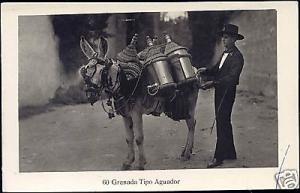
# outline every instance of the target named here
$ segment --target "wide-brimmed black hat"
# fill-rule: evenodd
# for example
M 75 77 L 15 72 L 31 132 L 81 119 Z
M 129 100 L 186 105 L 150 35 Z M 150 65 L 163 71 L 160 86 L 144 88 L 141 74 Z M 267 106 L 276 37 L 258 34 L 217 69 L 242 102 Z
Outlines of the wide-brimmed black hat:
M 238 33 L 238 26 L 231 24 L 225 24 L 223 27 L 222 31 L 218 32 L 218 34 L 222 36 L 223 34 L 227 34 L 233 36 L 234 36 L 238 39 L 236 40 L 240 40 L 244 39 L 244 36 Z

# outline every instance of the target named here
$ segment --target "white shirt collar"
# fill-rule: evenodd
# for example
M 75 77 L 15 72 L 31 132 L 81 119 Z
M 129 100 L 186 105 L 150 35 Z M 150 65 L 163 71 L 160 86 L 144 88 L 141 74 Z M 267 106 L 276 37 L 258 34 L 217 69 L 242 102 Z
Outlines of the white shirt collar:
M 229 53 L 224 53 L 220 62 L 219 68 L 220 70 L 223 65 Z

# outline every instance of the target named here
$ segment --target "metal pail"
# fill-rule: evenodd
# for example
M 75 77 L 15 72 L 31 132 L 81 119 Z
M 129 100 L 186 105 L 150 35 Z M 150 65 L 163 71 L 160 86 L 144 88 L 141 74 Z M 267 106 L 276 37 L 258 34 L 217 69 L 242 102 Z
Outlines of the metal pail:
M 179 49 L 169 53 L 168 56 L 169 62 L 171 66 L 175 81 L 178 85 L 181 85 L 187 83 L 192 82 L 196 80 L 196 76 L 195 72 L 191 63 L 191 58 L 190 54 L 187 53 L 186 49 L 182 48 Z
M 156 55 L 156 56 L 148 58 L 146 62 L 145 63 L 145 69 L 147 74 L 147 78 L 150 86 L 156 85 L 159 88 L 157 94 L 164 95 L 174 91 L 176 87 L 176 84 L 173 79 L 171 70 L 166 57 L 162 55 Z
M 195 71 L 191 63 L 191 55 L 188 53 L 187 48 L 180 46 L 176 43 L 172 41 L 170 36 L 167 34 L 165 34 L 165 38 L 167 42 L 165 48 L 164 54 L 167 56 L 174 76 L 173 77 L 178 86 L 197 80 Z

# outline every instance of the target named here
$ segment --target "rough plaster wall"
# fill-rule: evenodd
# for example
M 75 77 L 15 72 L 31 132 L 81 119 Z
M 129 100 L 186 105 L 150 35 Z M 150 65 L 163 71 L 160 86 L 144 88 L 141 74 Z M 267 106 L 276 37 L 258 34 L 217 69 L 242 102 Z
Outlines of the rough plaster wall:
M 54 36 L 51 22 L 48 16 L 20 16 L 19 19 L 19 105 L 20 107 L 32 105 L 41 105 L 46 104 L 51 97 L 52 97 L 60 82 L 59 61 L 57 51 L 57 43 Z
M 59 59 L 57 47 L 59 39 L 54 34 L 52 24 L 48 16 L 24 16 L 19 18 L 19 107 L 44 105 L 48 103 L 50 98 L 51 100 L 55 94 L 56 89 L 59 87 L 67 89 L 72 85 L 78 85 L 81 79 L 78 73 L 72 73 L 68 75 L 62 73 L 61 69 L 62 65 Z M 109 18 L 109 25 L 106 30 L 113 37 L 108 38 L 109 48 L 107 55 L 110 57 L 115 58 L 117 53 L 126 47 L 126 27 L 122 21 L 124 15 L 116 15 Z
M 240 43 L 240 49 L 244 52 L 245 62 L 245 72 L 241 80 L 244 88 L 248 90 L 252 90 L 259 93 L 263 94 L 267 96 L 277 96 L 277 45 L 276 10 L 270 10 L 268 11 L 244 12 L 238 17 L 232 21 L 241 26 L 241 33 L 245 34 L 246 40 Z

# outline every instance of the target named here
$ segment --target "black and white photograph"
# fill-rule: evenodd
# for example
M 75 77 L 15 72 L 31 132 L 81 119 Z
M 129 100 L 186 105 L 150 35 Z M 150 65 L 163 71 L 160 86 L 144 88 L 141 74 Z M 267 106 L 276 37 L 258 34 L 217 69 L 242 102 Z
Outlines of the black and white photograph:
M 3 155 L 15 159 L 10 162 L 2 161 L 7 168 L 7 190 L 21 190 L 22 184 L 12 189 L 13 178 L 22 179 L 22 177 L 40 175 L 40 185 L 36 187 L 27 186 L 25 190 L 41 191 L 44 187 L 42 175 L 56 177 L 56 181 L 68 179 L 59 175 L 74 174 L 72 183 L 76 184 L 73 188 L 67 189 L 70 181 L 56 190 L 73 190 L 78 186 L 80 190 L 139 190 L 140 186 L 146 191 L 159 190 L 242 189 L 256 188 L 283 189 L 299 188 L 298 147 L 297 88 L 297 36 L 293 41 L 289 34 L 297 35 L 296 30 L 291 33 L 281 27 L 289 16 L 284 14 L 297 5 L 291 3 L 286 9 L 280 4 L 248 7 L 241 3 L 237 6 L 220 8 L 217 4 L 179 3 L 150 3 L 120 4 L 119 9 L 114 9 L 119 3 L 93 5 L 75 4 L 73 10 L 59 5 L 52 4 L 48 10 L 41 4 L 31 4 L 31 8 L 6 4 L 2 18 L 2 74 L 4 78 L 3 98 L 4 108 L 10 109 L 3 113 L 4 122 L 2 130 Z M 99 173 L 98 180 L 90 180 L 97 185 L 88 186 L 88 177 L 79 176 Z M 13 15 L 15 29 L 10 33 L 6 32 L 13 24 L 8 22 L 9 15 Z M 188 176 L 197 176 L 206 184 L 198 185 L 196 178 L 187 183 Z M 230 182 L 222 186 L 222 175 Z M 251 179 L 245 183 L 247 171 Z M 294 25 L 298 18 L 290 18 Z M 12 92 L 9 98 L 4 92 Z M 46 12 L 38 11 L 40 6 Z M 282 48 L 292 48 L 296 50 L 287 50 Z M 239 179 L 237 171 L 243 176 Z M 284 62 L 285 58 L 292 60 Z

